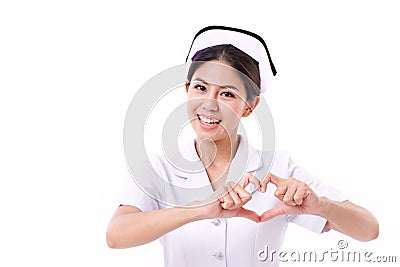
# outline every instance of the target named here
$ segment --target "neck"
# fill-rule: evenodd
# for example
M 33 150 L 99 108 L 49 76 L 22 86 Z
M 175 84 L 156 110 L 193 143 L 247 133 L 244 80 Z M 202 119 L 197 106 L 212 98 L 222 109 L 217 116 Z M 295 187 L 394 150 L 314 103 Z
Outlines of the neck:
M 209 139 L 205 139 L 201 140 L 196 139 L 196 151 L 204 165 L 207 166 L 213 165 L 216 166 L 224 164 L 229 164 L 232 160 L 235 155 L 237 149 L 239 144 L 239 139 L 237 134 L 231 136 L 221 140 L 215 141 Z

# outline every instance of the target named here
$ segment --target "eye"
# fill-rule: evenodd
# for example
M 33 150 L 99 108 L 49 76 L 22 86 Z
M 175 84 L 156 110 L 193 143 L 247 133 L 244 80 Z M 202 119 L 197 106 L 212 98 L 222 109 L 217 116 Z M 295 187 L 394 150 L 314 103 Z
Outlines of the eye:
M 206 87 L 202 85 L 198 84 L 193 87 L 201 91 L 205 91 L 206 89 Z
M 229 92 L 222 92 L 221 95 L 225 97 L 233 97 L 231 98 L 235 97 L 234 94 L 233 94 Z

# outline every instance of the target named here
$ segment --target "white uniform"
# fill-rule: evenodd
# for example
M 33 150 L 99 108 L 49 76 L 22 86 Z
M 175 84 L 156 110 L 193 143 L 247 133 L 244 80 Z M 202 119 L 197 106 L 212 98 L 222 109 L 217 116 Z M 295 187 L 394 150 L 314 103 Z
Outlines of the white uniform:
M 163 245 L 165 266 L 178 267 L 188 266 L 192 267 L 217 266 L 239 267 L 262 266 L 279 266 L 279 261 L 259 261 L 258 252 L 268 246 L 269 250 L 279 251 L 282 246 L 286 230 L 289 222 L 297 224 L 317 233 L 321 233 L 326 223 L 324 218 L 311 215 L 283 215 L 263 223 L 256 223 L 244 218 L 225 218 L 207 219 L 189 223 L 159 238 Z M 306 183 L 320 196 L 324 196 L 337 201 L 343 201 L 348 199 L 333 188 L 320 183 L 292 161 L 287 153 L 276 151 L 271 169 L 272 173 L 283 178 L 293 177 Z M 147 211 L 169 207 L 153 199 L 143 192 L 132 182 L 132 186 L 123 197 L 121 204 L 136 206 L 143 211 Z M 267 193 L 255 192 L 252 198 L 244 207 L 253 210 L 259 214 L 276 206 L 280 202 L 273 194 L 276 188 L 273 184 L 268 184 Z M 168 162 L 161 162 L 163 178 L 180 185 L 184 183 L 200 186 L 210 182 L 205 171 L 190 177 L 183 178 Z M 259 168 L 260 152 L 250 146 L 246 150 L 247 143 L 241 140 L 234 159 L 241 158 L 243 151 L 248 151 L 249 163 L 247 167 L 247 172 L 254 172 L 256 168 Z M 183 154 L 193 158 L 198 158 L 194 145 L 192 146 L 184 146 Z M 261 168 L 269 168 L 270 166 L 262 165 Z M 164 161 L 161 156 L 158 160 Z

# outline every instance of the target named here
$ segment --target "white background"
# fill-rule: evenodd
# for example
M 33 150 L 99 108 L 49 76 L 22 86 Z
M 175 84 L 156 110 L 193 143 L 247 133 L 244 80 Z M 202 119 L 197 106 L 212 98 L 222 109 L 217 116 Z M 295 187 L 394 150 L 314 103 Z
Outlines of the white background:
M 106 246 L 105 233 L 108 222 L 116 207 L 119 185 L 130 178 L 124 162 L 122 136 L 125 113 L 135 92 L 145 81 L 164 69 L 184 62 L 194 34 L 206 25 L 224 25 L 247 29 L 258 33 L 266 40 L 278 72 L 276 79 L 265 96 L 274 116 L 278 148 L 290 152 L 295 160 L 312 173 L 348 194 L 352 201 L 369 209 L 380 221 L 380 236 L 376 241 L 361 243 L 334 232 L 318 235 L 294 226 L 288 230 L 284 248 L 290 251 L 298 249 L 323 250 L 337 249 L 336 242 L 343 238 L 348 241 L 350 250 L 372 251 L 377 255 L 399 255 L 398 202 L 400 131 L 398 116 L 400 109 L 398 102 L 400 58 L 398 31 L 400 19 L 397 1 L 242 1 L 214 1 L 179 2 L 170 1 L 1 1 L 0 6 L 0 225 L 0 266 L 162 266 L 162 249 L 158 242 L 127 250 L 112 250 Z

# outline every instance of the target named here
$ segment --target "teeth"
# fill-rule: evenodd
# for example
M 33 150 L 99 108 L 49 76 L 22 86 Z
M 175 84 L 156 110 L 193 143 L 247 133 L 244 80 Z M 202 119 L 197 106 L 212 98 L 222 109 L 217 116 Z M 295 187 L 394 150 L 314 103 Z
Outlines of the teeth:
M 212 119 L 204 117 L 205 116 L 198 115 L 198 118 L 203 122 L 209 124 L 215 124 L 220 122 L 220 120 Z

